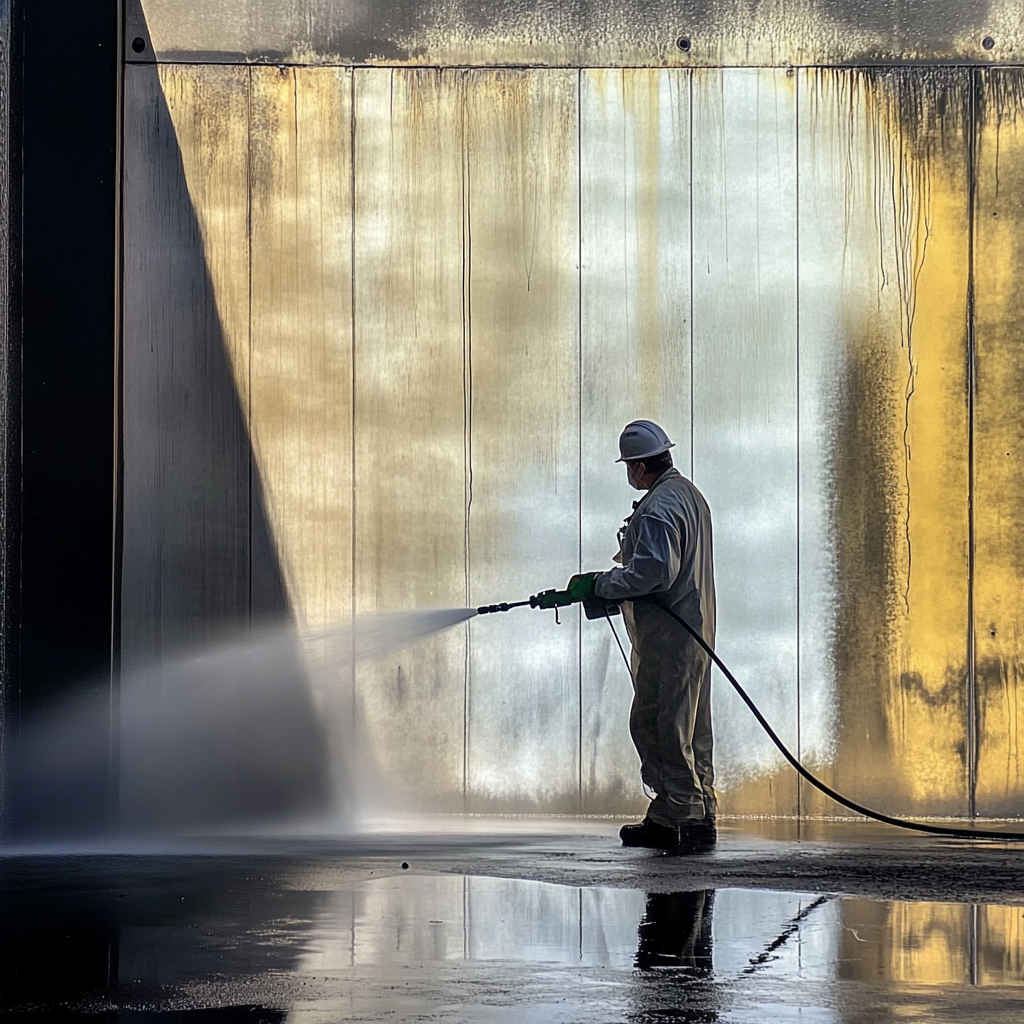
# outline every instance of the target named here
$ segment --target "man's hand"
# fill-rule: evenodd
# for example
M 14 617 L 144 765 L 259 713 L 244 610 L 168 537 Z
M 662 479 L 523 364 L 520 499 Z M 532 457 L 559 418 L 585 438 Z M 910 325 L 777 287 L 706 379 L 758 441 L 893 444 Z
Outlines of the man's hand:
M 601 575 L 600 571 L 574 575 L 569 581 L 567 589 L 574 602 L 580 602 L 591 598 L 595 596 L 594 584 L 597 577 Z

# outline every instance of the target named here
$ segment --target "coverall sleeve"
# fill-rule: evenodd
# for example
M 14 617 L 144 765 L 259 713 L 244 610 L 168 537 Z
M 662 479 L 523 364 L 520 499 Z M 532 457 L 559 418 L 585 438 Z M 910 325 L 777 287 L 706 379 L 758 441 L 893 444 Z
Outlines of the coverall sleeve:
M 640 521 L 632 557 L 626 565 L 602 573 L 595 582 L 595 591 L 598 596 L 610 600 L 630 600 L 669 589 L 675 581 L 681 567 L 681 539 L 678 528 L 653 515 L 644 515 Z

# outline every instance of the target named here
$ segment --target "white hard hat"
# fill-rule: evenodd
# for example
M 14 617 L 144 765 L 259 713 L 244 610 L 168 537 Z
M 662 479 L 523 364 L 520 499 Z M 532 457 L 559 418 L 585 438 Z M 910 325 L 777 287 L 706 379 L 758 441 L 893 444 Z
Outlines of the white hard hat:
M 625 426 L 619 438 L 620 462 L 638 460 L 654 456 L 669 450 L 674 445 L 660 426 L 649 420 L 635 420 Z

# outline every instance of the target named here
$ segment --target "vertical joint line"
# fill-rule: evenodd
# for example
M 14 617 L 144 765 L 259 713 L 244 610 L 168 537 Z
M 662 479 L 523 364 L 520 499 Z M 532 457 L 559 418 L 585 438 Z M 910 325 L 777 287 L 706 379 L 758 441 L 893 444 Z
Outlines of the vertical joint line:
M 581 963 L 583 960 L 583 907 L 582 888 L 578 888 L 578 958 Z
M 977 154 L 980 130 L 978 97 L 982 82 L 980 69 L 973 69 L 967 73 L 971 76 L 971 83 L 967 132 L 968 218 L 967 343 L 968 407 L 968 586 L 967 663 L 968 797 L 969 817 L 973 820 L 977 815 L 977 782 L 979 752 L 976 661 L 975 594 L 976 523 L 975 506 L 975 408 L 976 386 L 976 331 L 975 250 L 977 191 Z
M 800 408 L 801 390 L 801 303 L 800 276 L 801 262 L 800 239 L 800 184 L 801 162 L 800 137 L 801 126 L 800 96 L 801 72 L 796 69 L 795 94 L 795 200 L 794 219 L 795 241 L 795 327 L 796 349 L 795 353 L 796 441 L 796 590 L 795 599 L 796 621 L 796 681 L 795 696 L 797 760 L 802 762 L 802 710 L 801 705 L 802 689 L 801 685 L 802 659 L 801 606 L 801 422 Z M 797 776 L 797 816 L 799 821 L 803 815 L 803 779 Z
M 252 270 L 253 255 L 252 212 L 253 183 L 252 166 L 253 130 L 252 126 L 253 70 L 250 66 L 246 71 L 247 83 L 246 99 L 247 103 L 246 188 L 247 299 L 247 337 L 246 368 L 247 388 L 245 416 L 248 441 L 248 523 L 247 540 L 248 562 L 248 591 L 247 626 L 251 628 L 253 603 L 253 465 L 255 457 L 253 441 L 252 396 Z
M 695 424 L 694 385 L 695 373 L 694 350 L 694 229 L 694 205 L 693 201 L 694 165 L 694 74 L 692 69 L 687 69 L 689 102 L 688 118 L 689 172 L 688 193 L 689 209 L 689 368 L 690 444 L 690 478 L 694 479 L 695 469 Z
M 471 224 L 469 143 L 466 118 L 467 71 L 458 72 L 460 131 L 460 153 L 462 180 L 462 311 L 464 410 L 464 565 L 466 604 L 471 602 L 471 543 L 470 520 L 473 493 L 472 462 L 472 332 L 470 282 L 471 276 Z M 469 785 L 471 670 L 472 634 L 471 626 L 468 621 L 465 628 L 464 692 L 463 697 L 463 751 L 462 778 L 463 812 L 469 811 Z
M 577 260 L 577 427 L 577 456 L 578 548 L 577 571 L 583 572 L 583 545 L 582 502 L 583 458 L 582 444 L 583 404 L 583 294 L 583 275 L 582 270 L 583 252 L 582 206 L 582 69 L 577 69 Z M 578 666 L 578 738 L 578 806 L 580 813 L 584 811 L 583 786 L 583 673 L 582 616 L 578 616 L 577 648 Z
M 977 903 L 971 903 L 969 911 L 969 928 L 968 945 L 969 967 L 969 984 L 973 987 L 978 987 L 980 983 L 979 952 L 979 926 L 980 908 Z
M 350 136 L 349 167 L 350 211 L 350 339 L 351 365 L 350 393 L 351 411 L 350 438 L 350 617 L 353 627 L 356 610 L 356 406 L 357 399 L 356 380 L 356 359 L 357 355 L 356 336 L 356 126 L 357 122 L 356 99 L 356 69 L 349 69 Z M 350 669 L 350 690 L 352 705 L 350 741 L 354 747 L 356 732 L 356 667 L 353 659 Z

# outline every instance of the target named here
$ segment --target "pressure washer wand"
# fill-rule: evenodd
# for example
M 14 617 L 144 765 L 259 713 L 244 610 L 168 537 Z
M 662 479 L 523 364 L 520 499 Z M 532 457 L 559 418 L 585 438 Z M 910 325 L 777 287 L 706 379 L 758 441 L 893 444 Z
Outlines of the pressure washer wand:
M 507 602 L 478 607 L 476 611 L 479 615 L 507 611 L 514 608 L 527 606 L 544 610 L 555 610 L 557 619 L 558 609 L 577 603 L 582 603 L 587 619 L 603 618 L 607 615 L 620 613 L 617 603 L 607 602 L 595 597 L 583 599 L 582 602 L 567 589 L 562 590 L 550 589 L 538 593 L 523 601 L 509 603 Z
M 531 604 L 532 598 L 524 601 L 510 603 L 506 602 L 478 607 L 476 610 L 478 615 L 501 612 L 506 612 L 514 608 L 526 606 Z
M 484 614 L 508 611 L 513 608 L 529 606 L 534 608 L 549 609 L 555 609 L 571 605 L 576 600 L 567 589 L 560 591 L 551 589 L 532 596 L 526 600 L 510 603 L 506 602 L 478 607 L 477 614 Z

